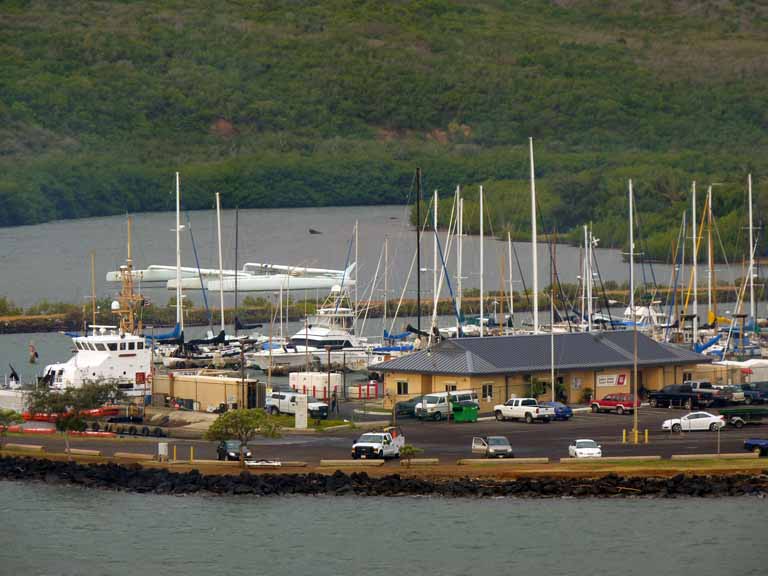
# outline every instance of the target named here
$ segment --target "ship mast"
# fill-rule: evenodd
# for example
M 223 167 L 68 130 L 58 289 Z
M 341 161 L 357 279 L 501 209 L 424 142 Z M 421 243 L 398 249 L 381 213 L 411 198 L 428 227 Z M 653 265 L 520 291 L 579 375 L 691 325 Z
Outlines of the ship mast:
M 134 294 L 133 287 L 132 244 L 131 239 L 132 221 L 131 217 L 128 217 L 127 224 L 127 256 L 126 263 L 120 267 L 121 280 L 122 286 L 117 302 L 118 306 L 113 306 L 113 313 L 120 317 L 119 329 L 121 334 L 138 334 L 141 330 L 141 320 L 139 320 L 137 325 L 134 307 L 143 300 L 140 295 Z

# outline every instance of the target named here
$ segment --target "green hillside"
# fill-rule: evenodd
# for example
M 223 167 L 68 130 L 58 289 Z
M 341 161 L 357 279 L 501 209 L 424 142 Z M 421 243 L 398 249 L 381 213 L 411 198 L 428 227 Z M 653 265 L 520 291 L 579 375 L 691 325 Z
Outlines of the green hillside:
M 722 182 L 714 198 L 723 236 L 735 241 L 742 233 L 746 172 L 753 171 L 760 203 L 768 208 L 768 57 L 768 8 L 763 1 L 737 0 L 397 0 L 110 1 L 7 0 L 0 4 L 0 226 L 101 214 L 172 208 L 173 171 L 181 170 L 186 208 L 210 208 L 214 191 L 222 191 L 224 206 L 254 207 L 407 202 L 414 166 L 423 167 L 426 187 L 450 193 L 458 182 L 471 191 L 485 181 L 497 232 L 506 226 L 524 234 L 528 135 L 536 139 L 538 177 L 544 221 L 563 232 L 592 219 L 605 243 L 623 242 L 626 178 L 634 178 L 645 233 L 657 253 L 668 248 L 693 177 L 701 183 Z

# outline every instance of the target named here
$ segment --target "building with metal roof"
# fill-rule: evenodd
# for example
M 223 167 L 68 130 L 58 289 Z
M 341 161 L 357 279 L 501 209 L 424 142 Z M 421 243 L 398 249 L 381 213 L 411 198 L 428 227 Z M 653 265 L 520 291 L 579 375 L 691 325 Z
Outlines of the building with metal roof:
M 442 391 L 472 389 L 488 404 L 502 402 L 512 396 L 542 395 L 549 399 L 551 395 L 552 336 L 548 334 L 446 339 L 429 349 L 386 361 L 370 368 L 383 374 L 388 398 L 394 401 L 420 394 Z M 635 340 L 633 331 L 554 334 L 554 363 L 557 398 L 576 403 L 589 393 L 600 398 L 610 393 L 632 392 Z M 638 386 L 640 390 L 655 390 L 691 377 L 697 366 L 711 362 L 711 358 L 670 344 L 660 343 L 641 333 L 637 333 Z

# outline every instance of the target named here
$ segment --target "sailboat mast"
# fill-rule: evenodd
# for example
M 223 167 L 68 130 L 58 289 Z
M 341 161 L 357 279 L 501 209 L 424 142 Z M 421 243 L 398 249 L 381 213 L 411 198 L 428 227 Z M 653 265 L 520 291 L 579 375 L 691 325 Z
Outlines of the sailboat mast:
M 359 244 L 359 220 L 355 220 L 355 266 L 354 270 L 355 278 L 355 287 L 354 294 L 355 296 L 353 321 L 355 334 L 357 331 L 357 321 L 359 301 L 358 300 L 358 276 L 359 264 L 358 260 Z
M 216 191 L 217 228 L 218 236 L 219 275 L 220 301 L 221 331 L 225 331 L 224 291 L 223 288 L 223 262 L 222 247 L 221 224 L 221 216 L 220 193 Z
M 590 226 L 588 236 L 586 270 L 587 303 L 588 331 L 592 332 L 593 310 L 593 277 L 592 273 L 593 255 L 594 242 L 590 223 Z
M 554 350 L 555 343 L 554 332 L 554 291 L 555 287 L 554 280 L 554 269 L 555 265 L 554 258 L 554 251 L 552 246 L 550 244 L 550 292 L 549 296 L 550 304 L 550 361 L 551 395 L 551 401 L 555 403 L 555 376 L 554 359 L 555 355 Z
M 508 231 L 508 251 L 508 272 L 509 294 L 510 323 L 514 326 L 514 294 L 513 285 L 512 262 L 512 250 L 511 233 L 512 232 Z
M 437 288 L 438 284 L 438 235 L 438 191 L 434 190 L 433 211 L 433 233 L 434 231 L 433 247 L 433 307 L 437 307 L 438 292 Z
M 385 262 L 384 267 L 384 287 L 383 310 L 383 325 L 386 327 L 388 312 L 388 275 L 389 271 L 388 262 L 388 236 L 385 236 L 384 243 L 384 258 Z
M 692 267 L 693 289 L 693 333 L 692 338 L 695 343 L 698 339 L 698 312 L 697 267 L 697 223 L 696 200 L 696 182 L 694 181 L 692 185 Z
M 462 304 L 462 277 L 463 255 L 463 231 L 464 201 L 460 194 L 460 190 L 457 186 L 457 194 L 459 198 L 458 207 L 459 212 L 458 217 L 458 226 L 457 267 L 458 271 L 457 282 L 457 307 L 458 311 L 457 326 L 457 337 L 460 336 L 460 328 Z
M 711 212 L 711 186 L 708 186 L 706 205 L 707 229 L 707 246 L 708 250 L 707 257 L 708 264 L 707 283 L 707 323 L 709 323 L 712 316 L 712 283 L 713 263 L 712 259 Z
M 182 331 L 184 327 L 182 301 L 181 272 L 181 257 L 180 234 L 181 230 L 180 215 L 180 179 L 179 172 L 176 172 L 176 306 L 177 310 L 176 321 Z
M 96 299 L 95 276 L 95 251 L 91 251 L 90 256 L 91 287 L 92 319 L 92 325 L 96 325 Z
M 539 334 L 538 302 L 538 271 L 537 248 L 537 229 L 536 206 L 535 174 L 534 167 L 533 142 L 533 138 L 529 136 L 530 167 L 531 205 L 532 247 L 533 298 L 533 326 L 534 334 Z
M 235 262 L 234 295 L 235 303 L 234 301 L 235 312 L 234 333 L 237 337 L 238 328 L 237 330 L 238 308 L 238 266 L 239 230 L 239 207 L 236 207 L 235 212 Z
M 750 319 L 756 323 L 754 289 L 754 276 L 755 272 L 754 261 L 753 217 L 752 194 L 752 178 L 751 174 L 748 174 L 748 188 L 749 220 L 749 245 L 750 259 L 749 263 L 750 273 L 749 279 L 750 295 Z
M 416 212 L 417 216 L 416 229 L 416 236 L 417 240 L 416 245 L 417 292 L 416 296 L 417 330 L 421 333 L 421 264 L 420 246 L 421 232 L 421 214 L 420 210 L 421 202 L 421 170 L 417 166 L 416 171 Z
M 634 283 L 634 232 L 633 228 L 634 214 L 633 215 L 634 206 L 632 180 L 629 178 L 629 232 L 630 266 L 629 270 L 630 282 L 630 309 L 632 316 L 633 323 L 636 324 L 637 320 L 635 306 Z
M 480 285 L 479 320 L 480 337 L 484 337 L 484 219 L 483 196 L 483 187 L 481 184 L 479 191 L 480 228 Z

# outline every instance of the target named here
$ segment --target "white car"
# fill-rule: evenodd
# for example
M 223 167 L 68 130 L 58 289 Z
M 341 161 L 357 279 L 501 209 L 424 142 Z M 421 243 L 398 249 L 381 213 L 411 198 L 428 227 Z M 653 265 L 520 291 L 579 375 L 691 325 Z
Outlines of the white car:
M 665 420 L 662 424 L 662 430 L 675 432 L 686 431 L 706 430 L 715 431 L 726 426 L 726 422 L 724 416 L 717 416 L 707 412 L 693 412 L 681 417 L 683 418 Z
M 601 446 L 597 444 L 594 440 L 588 439 L 579 439 L 569 446 L 569 456 L 572 458 L 598 458 L 602 457 L 602 453 Z

